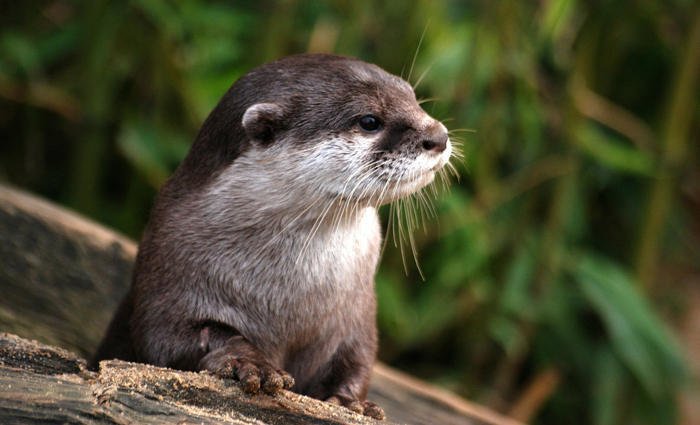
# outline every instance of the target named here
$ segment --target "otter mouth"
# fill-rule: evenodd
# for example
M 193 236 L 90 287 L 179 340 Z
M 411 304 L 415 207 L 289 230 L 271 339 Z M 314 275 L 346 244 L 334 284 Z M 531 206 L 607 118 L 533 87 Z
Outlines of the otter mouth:
M 433 179 L 435 174 L 446 165 L 449 160 L 449 155 L 442 155 L 436 163 L 432 166 L 423 172 L 414 177 L 409 179 L 408 182 L 413 182 L 425 180 L 429 180 L 426 184 L 430 183 Z
M 383 172 L 367 180 L 362 184 L 355 187 L 346 184 L 343 188 L 342 193 L 336 192 L 331 195 L 341 202 L 355 202 L 359 204 L 371 205 L 377 207 L 411 195 L 419 191 L 433 182 L 436 174 L 448 163 L 451 156 L 451 146 L 448 141 L 448 148 L 439 155 L 431 155 L 427 158 L 421 155 L 409 162 L 389 163 L 381 166 Z
M 411 179 L 405 180 L 398 183 L 401 186 L 412 186 L 412 190 L 404 196 L 417 191 L 421 189 L 431 183 L 434 180 L 436 172 L 442 167 L 436 167 L 438 168 L 428 170 L 422 174 L 415 177 Z
M 411 176 L 410 174 L 407 178 L 402 179 L 396 182 L 397 187 L 398 186 L 410 184 L 422 183 L 429 184 L 434 178 L 435 174 L 442 166 L 436 166 L 424 171 L 423 173 Z M 420 187 L 416 189 L 417 191 Z
M 450 157 L 449 149 L 446 154 L 441 155 L 433 165 L 425 168 L 421 167 L 413 172 L 407 170 L 400 178 L 392 181 L 391 180 L 381 179 L 383 184 L 390 185 L 385 191 L 384 199 L 380 201 L 384 203 L 405 197 L 417 192 L 434 181 L 436 173 L 440 171 L 447 163 Z

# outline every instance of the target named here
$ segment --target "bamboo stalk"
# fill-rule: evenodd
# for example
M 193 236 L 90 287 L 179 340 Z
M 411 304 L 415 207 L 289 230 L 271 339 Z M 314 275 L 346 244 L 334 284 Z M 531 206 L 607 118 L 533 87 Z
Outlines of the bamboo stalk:
M 688 42 L 687 48 L 674 85 L 663 135 L 661 161 L 657 176 L 652 185 L 641 231 L 636 258 L 636 275 L 641 288 L 650 289 L 657 277 L 662 245 L 671 208 L 674 201 L 677 183 L 680 172 L 686 161 L 689 136 L 698 99 L 697 89 L 700 72 L 700 10 L 698 10 Z
M 83 30 L 92 38 L 84 58 L 86 73 L 83 77 L 85 82 L 85 92 L 83 93 L 85 114 L 84 119 L 85 130 L 82 137 L 78 138 L 74 155 L 68 200 L 69 205 L 78 210 L 93 216 L 97 216 L 99 209 L 100 183 L 96 176 L 102 175 L 99 171 L 103 164 L 109 141 L 107 131 L 108 116 L 113 105 L 115 77 L 112 71 L 110 59 L 118 39 L 118 32 L 127 14 L 127 5 L 119 3 L 110 5 L 103 2 L 95 2 L 86 14 L 91 24 Z

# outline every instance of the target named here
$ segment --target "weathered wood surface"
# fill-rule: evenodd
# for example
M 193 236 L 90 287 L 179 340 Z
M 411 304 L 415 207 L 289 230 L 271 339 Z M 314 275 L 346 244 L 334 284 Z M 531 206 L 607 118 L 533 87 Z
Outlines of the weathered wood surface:
M 43 418 L 55 418 L 60 423 L 307 423 L 380 423 L 353 416 L 351 412 L 290 393 L 277 397 L 259 396 L 251 397 L 240 391 L 235 383 L 222 381 L 205 374 L 194 374 L 120 362 L 108 362 L 98 375 L 86 370 L 84 360 L 97 346 L 113 312 L 128 287 L 136 246 L 133 242 L 82 217 L 25 193 L 0 185 L 0 331 L 15 334 L 68 350 L 22 343 L 18 345 L 38 355 L 21 355 L 15 347 L 15 360 L 8 360 L 6 346 L 19 340 L 7 335 L 0 343 L 0 381 L 0 423 L 43 422 Z M 409 424 L 517 425 L 517 422 L 379 364 L 374 371 L 369 398 L 383 406 L 390 421 Z M 17 358 L 27 359 L 28 366 L 22 367 Z M 283 422 L 274 422 L 274 418 L 285 418 Z M 58 364 L 48 359 L 62 359 Z
M 144 365 L 113 361 L 102 362 L 99 373 L 90 372 L 84 360 L 67 351 L 33 342 L 8 334 L 0 334 L 0 424 L 18 423 L 147 424 L 180 424 L 187 423 L 210 424 L 310 424 L 327 425 L 350 424 L 387 424 L 354 413 L 348 410 L 286 391 L 276 396 L 250 395 L 245 393 L 235 381 L 223 380 L 206 373 L 190 373 Z
M 130 279 L 130 272 L 136 251 L 135 243 L 75 214 L 34 197 L 0 185 L 0 331 L 16 334 L 70 350 L 84 357 L 89 356 L 98 344 L 116 306 L 126 292 Z

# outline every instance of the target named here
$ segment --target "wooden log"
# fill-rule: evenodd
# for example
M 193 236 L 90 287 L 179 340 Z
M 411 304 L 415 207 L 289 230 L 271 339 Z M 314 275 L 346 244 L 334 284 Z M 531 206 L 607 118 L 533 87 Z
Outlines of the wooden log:
M 98 345 L 115 309 L 129 286 L 131 269 L 136 252 L 136 245 L 131 241 L 71 212 L 30 195 L 0 185 L 0 321 L 0 331 L 12 333 L 70 350 L 84 357 L 89 356 Z
M 88 423 L 181 424 L 185 423 L 271 425 L 276 424 L 310 424 L 327 425 L 350 424 L 387 424 L 354 413 L 346 409 L 286 391 L 275 396 L 246 394 L 240 387 L 238 382 L 220 379 L 208 373 L 181 372 L 152 366 L 115 361 L 102 362 L 99 373 L 89 371 L 84 360 L 65 350 L 33 342 L 8 334 L 0 334 L 0 423 Z
M 222 380 L 205 373 L 190 373 L 116 361 L 104 362 L 98 373 L 88 371 L 84 360 L 96 347 L 117 305 L 127 290 L 136 249 L 135 243 L 80 216 L 23 192 L 0 185 L 0 331 L 20 335 L 52 346 L 33 343 L 11 335 L 0 336 L 0 423 L 42 423 L 47 421 L 74 423 L 143 423 L 328 424 L 381 423 L 354 414 L 347 410 L 288 392 L 275 397 L 246 395 L 235 382 Z M 374 369 L 369 398 L 384 407 L 389 420 L 409 424 L 481 425 L 523 425 L 518 422 L 382 365 Z

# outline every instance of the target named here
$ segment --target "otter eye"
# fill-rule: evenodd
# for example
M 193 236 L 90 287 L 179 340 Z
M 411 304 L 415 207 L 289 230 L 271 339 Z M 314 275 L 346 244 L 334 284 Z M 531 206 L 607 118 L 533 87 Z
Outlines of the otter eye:
M 380 120 L 376 117 L 372 115 L 366 115 L 361 117 L 358 123 L 359 127 L 364 131 L 368 133 L 374 133 L 378 132 L 381 128 L 381 124 Z

